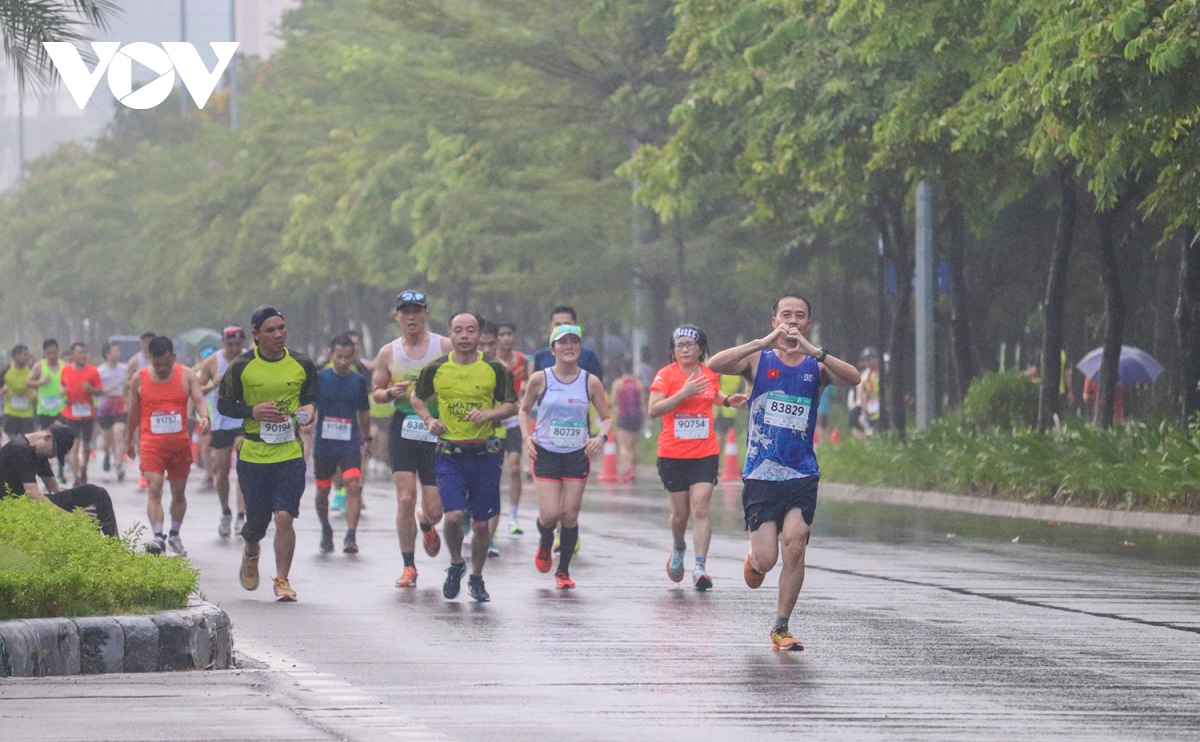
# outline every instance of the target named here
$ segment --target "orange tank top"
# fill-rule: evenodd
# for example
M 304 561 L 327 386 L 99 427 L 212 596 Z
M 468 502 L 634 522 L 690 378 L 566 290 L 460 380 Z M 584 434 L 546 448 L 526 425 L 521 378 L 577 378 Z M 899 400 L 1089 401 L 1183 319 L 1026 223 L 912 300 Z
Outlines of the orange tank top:
M 157 382 L 152 379 L 153 367 L 140 368 L 140 386 L 139 393 L 141 412 L 140 424 L 143 438 L 143 446 L 147 440 L 162 441 L 177 439 L 189 441 L 187 430 L 187 412 L 188 398 L 182 383 L 182 367 L 177 363 L 168 382 Z

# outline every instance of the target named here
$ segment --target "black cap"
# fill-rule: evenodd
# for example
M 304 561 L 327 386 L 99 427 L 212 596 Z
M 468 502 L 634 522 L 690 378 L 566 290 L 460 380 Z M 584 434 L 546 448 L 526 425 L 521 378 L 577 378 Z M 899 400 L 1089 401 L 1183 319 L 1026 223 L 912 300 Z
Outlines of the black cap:
M 423 308 L 427 308 L 427 297 L 423 292 L 414 290 L 406 290 L 399 293 L 396 298 L 395 306 L 397 310 L 405 306 L 418 306 Z
M 262 305 L 255 309 L 251 318 L 251 325 L 253 330 L 258 330 L 265 321 L 273 317 L 278 317 L 283 318 L 282 313 L 274 307 L 269 305 Z
M 65 459 L 73 446 L 76 438 L 76 434 L 71 428 L 64 424 L 60 423 L 54 423 L 49 428 L 54 443 L 55 453 L 60 463 L 64 463 Z

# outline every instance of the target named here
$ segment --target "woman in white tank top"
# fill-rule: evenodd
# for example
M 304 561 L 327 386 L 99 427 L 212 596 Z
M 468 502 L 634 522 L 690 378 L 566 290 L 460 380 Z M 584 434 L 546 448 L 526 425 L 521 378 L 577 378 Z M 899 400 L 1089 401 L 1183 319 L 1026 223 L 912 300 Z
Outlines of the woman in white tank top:
M 560 563 L 555 575 L 557 587 L 562 590 L 576 587 L 569 575 L 569 566 L 578 542 L 578 518 L 583 493 L 590 470 L 590 458 L 601 452 L 611 430 L 612 422 L 602 381 L 579 367 L 578 361 L 581 349 L 581 331 L 578 326 L 564 325 L 553 328 L 550 338 L 550 348 L 555 358 L 554 366 L 534 373 L 527 383 L 519 412 L 519 422 L 533 466 L 533 472 L 539 508 L 538 526 L 540 541 L 535 559 L 536 568 L 545 574 L 553 567 L 551 548 L 556 527 L 561 526 Z M 589 405 L 594 406 L 600 419 L 600 433 L 592 437 L 589 427 Z M 530 416 L 535 403 L 539 408 L 535 427 Z

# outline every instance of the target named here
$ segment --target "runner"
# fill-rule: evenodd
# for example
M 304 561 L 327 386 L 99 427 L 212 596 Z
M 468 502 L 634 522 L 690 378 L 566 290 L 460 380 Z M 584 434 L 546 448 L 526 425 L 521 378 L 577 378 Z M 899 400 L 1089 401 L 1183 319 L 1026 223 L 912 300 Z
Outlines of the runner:
M 61 384 L 65 393 L 64 422 L 76 433 L 76 442 L 69 458 L 76 488 L 87 483 L 87 472 L 95 423 L 95 409 L 93 395 L 100 395 L 104 388 L 98 369 L 89 362 L 89 355 L 86 345 L 81 342 L 74 342 L 70 348 L 70 363 L 61 371 Z
M 218 530 L 219 536 L 225 538 L 234 533 L 240 536 L 245 520 L 245 504 L 240 484 L 236 491 L 237 507 L 237 521 L 231 528 L 232 513 L 229 500 L 230 488 L 230 477 L 235 445 L 242 437 L 242 420 L 220 414 L 219 408 L 212 411 L 212 431 L 209 444 L 215 487 L 222 512 Z M 219 386 L 230 364 L 242 354 L 245 337 L 244 328 L 234 325 L 223 327 L 221 349 L 203 361 L 198 376 L 203 391 L 210 396 L 219 393 Z
M 142 347 L 131 357 L 127 363 L 127 369 L 126 388 L 128 389 L 138 371 L 150 365 L 148 350 L 148 345 L 151 339 L 155 336 L 155 332 L 147 331 L 138 336 Z M 147 487 L 147 483 L 145 477 L 140 477 L 138 487 L 139 491 L 145 491 Z
M 193 437 L 198 443 L 199 462 L 204 473 L 203 492 L 211 492 L 215 490 L 215 484 L 211 451 L 211 428 L 203 433 L 194 432 Z M 217 392 L 215 388 L 210 389 L 201 385 L 210 420 L 215 412 L 215 408 Z M 191 369 L 198 379 L 205 360 L 215 354 L 216 350 L 210 346 L 201 350 L 200 359 Z
M 714 421 L 717 435 L 718 443 L 722 443 L 730 429 L 734 429 L 737 415 L 737 409 L 733 407 L 714 408 Z M 740 377 L 729 375 L 719 375 L 719 387 L 722 393 L 729 397 L 741 392 L 743 381 Z
M 479 350 L 488 357 L 495 358 L 499 328 L 497 324 L 485 320 L 480 333 Z M 500 557 L 500 552 L 495 542 L 495 534 L 498 527 L 500 517 L 498 512 L 489 522 L 489 540 L 488 557 Z M 498 432 L 502 448 L 508 436 L 508 430 L 502 425 Z M 464 512 L 464 517 L 470 517 L 470 510 Z
M 199 380 L 191 369 L 177 363 L 172 341 L 167 336 L 157 336 L 150 341 L 147 350 L 151 365 L 137 373 L 129 387 L 129 407 L 130 421 L 127 433 L 127 445 L 131 458 L 140 453 L 142 474 L 147 481 L 147 513 L 153 534 L 145 549 L 148 553 L 161 554 L 167 551 L 182 556 L 187 555 L 179 533 L 187 510 L 186 491 L 187 478 L 192 464 L 191 440 L 187 430 L 188 402 L 192 403 L 198 416 L 197 430 L 203 434 L 211 425 Z M 164 476 L 171 489 L 171 529 L 164 540 L 164 513 L 162 503 Z M 134 441 L 140 430 L 140 442 L 135 446 Z
M 316 488 L 316 511 L 322 527 L 321 552 L 333 552 L 333 532 L 329 520 L 329 496 L 335 474 L 340 472 L 347 491 L 345 512 L 347 528 L 343 544 L 343 553 L 357 554 L 356 532 L 361 510 L 363 430 L 369 430 L 368 379 L 360 373 L 352 370 L 356 358 L 352 339 L 346 334 L 333 339 L 330 346 L 331 367 L 318 372 L 318 395 L 316 404 L 319 414 L 313 457 Z
M 632 373 L 632 363 L 626 363 L 623 368 L 623 374 L 613 382 L 611 391 L 612 403 L 617 409 L 617 418 L 615 435 L 618 448 L 618 477 L 621 482 L 633 482 L 636 478 L 637 456 L 637 438 L 642 432 L 644 422 L 645 400 L 645 387 L 639 378 Z
M 564 325 L 577 326 L 577 316 L 573 306 L 557 306 L 551 313 L 550 326 L 551 334 L 555 327 Z M 603 380 L 603 369 L 600 361 L 593 351 L 587 348 L 582 348 L 579 358 L 579 366 L 597 378 Z M 550 348 L 545 347 L 538 350 L 533 357 L 532 368 L 528 370 L 530 377 L 535 372 L 554 365 L 556 361 Z
M 471 312 L 458 312 L 449 320 L 453 352 L 437 359 L 422 370 L 411 399 L 414 411 L 433 435 L 438 436 L 436 474 L 440 494 L 446 513 L 445 533 L 451 561 L 443 587 L 443 596 L 450 600 L 458 596 L 462 577 L 466 569 L 461 552 L 464 535 L 463 510 L 470 509 L 472 516 L 472 567 L 468 585 L 470 596 L 479 603 L 490 600 L 481 574 L 487 557 L 490 534 L 489 520 L 500 513 L 501 446 L 497 433 L 499 422 L 516 411 L 516 398 L 510 373 L 504 364 L 483 354 L 478 348 L 482 318 Z M 432 412 L 428 403 L 436 395 L 439 402 Z
M 34 408 L 36 404 L 37 390 L 27 385 L 32 372 L 32 357 L 26 345 L 16 345 L 11 352 L 12 362 L 0 376 L 0 381 L 3 385 L 0 392 L 5 394 L 4 414 L 4 432 L 9 441 L 34 431 Z
M 848 405 L 854 405 L 850 410 L 850 423 L 852 434 L 859 439 L 863 439 L 874 434 L 874 430 L 880 418 L 881 408 L 879 394 L 879 360 L 878 351 L 873 347 L 867 346 L 860 355 L 861 380 L 848 399 Z
M 651 383 L 648 412 L 650 418 L 663 417 L 663 428 L 658 440 L 658 471 L 669 498 L 671 509 L 670 522 L 674 546 L 667 563 L 667 574 L 672 581 L 679 582 L 683 580 L 686 549 L 685 538 L 689 517 L 693 517 L 693 540 L 695 559 L 692 575 L 694 589 L 705 592 L 714 585 L 705 567 L 712 532 L 710 507 L 714 486 L 717 480 L 720 448 L 714 427 L 713 404 L 720 405 L 724 408 L 745 408 L 746 394 L 727 396 L 720 388 L 719 376 L 703 364 L 709 349 L 706 335 L 694 325 L 683 325 L 673 332 L 670 353 L 671 364 L 661 369 Z
M 437 556 L 442 545 L 435 526 L 442 519 L 443 509 L 435 477 L 436 441 L 411 404 L 412 387 L 425 366 L 452 350 L 449 339 L 425 329 L 429 314 L 426 295 L 420 291 L 406 290 L 397 296 L 393 315 L 401 330 L 401 336 L 380 349 L 374 364 L 372 398 L 376 403 L 394 402 L 394 411 L 389 432 L 389 458 L 398 502 L 396 524 L 404 567 L 395 584 L 397 588 L 415 588 L 418 574 L 415 565 L 415 545 L 418 526 L 422 533 L 423 547 L 430 557 Z M 417 482 L 421 485 L 421 509 L 416 508 Z
M 97 421 L 101 430 L 104 449 L 103 470 L 110 471 L 115 460 L 117 481 L 122 482 L 125 476 L 124 465 L 127 423 L 126 368 L 120 364 L 120 347 L 115 343 L 110 343 L 104 347 L 103 355 L 104 361 L 98 368 L 103 390 L 100 400 Z
M 749 402 L 750 415 L 742 497 L 746 527 L 750 534 L 751 548 L 744 565 L 744 577 L 750 588 L 758 588 L 779 557 L 779 541 L 782 537 L 783 567 L 780 579 L 776 622 L 770 634 L 774 648 L 796 651 L 804 647 L 789 631 L 789 620 L 803 583 L 805 554 L 816 504 L 820 470 L 812 447 L 814 404 L 823 383 L 849 387 L 861 382 L 858 370 L 812 345 L 804 335 L 812 327 L 811 304 L 805 299 L 791 293 L 780 298 L 773 307 L 772 330 L 766 337 L 717 353 L 708 364 L 717 373 L 742 375 L 752 387 Z
M 43 359 L 34 364 L 33 369 L 27 382 L 28 386 L 36 386 L 38 395 L 36 408 L 35 427 L 40 430 L 48 429 L 52 424 L 60 421 L 65 402 L 65 394 L 62 387 L 61 376 L 64 365 L 59 358 L 59 347 L 57 341 L 52 338 L 43 341 Z M 59 459 L 57 477 L 60 484 L 66 484 L 63 460 Z
M 510 534 L 517 535 L 523 534 L 523 529 L 519 526 L 518 512 L 522 491 L 521 459 L 523 446 L 523 438 L 517 415 L 501 421 L 507 435 L 503 438 L 503 451 L 509 474 Z M 506 365 L 513 377 L 514 390 L 519 401 L 526 379 L 526 355 L 514 349 L 516 329 L 514 323 L 502 323 L 498 326 L 496 358 Z
M 288 350 L 286 323 L 282 314 L 273 306 L 265 305 L 256 308 L 251 318 L 252 332 L 256 347 L 235 359 L 222 377 L 217 410 L 224 416 L 242 419 L 245 433 L 238 452 L 237 475 L 245 498 L 247 518 L 241 533 L 245 543 L 239 581 L 246 590 L 258 589 L 260 543 L 273 519 L 276 526 L 274 545 L 277 575 L 273 579 L 276 602 L 294 602 L 297 596 L 288 579 L 296 541 L 293 521 L 299 514 L 299 505 L 305 485 L 306 466 L 295 424 L 312 426 L 316 419 L 314 404 L 317 394 L 316 368 L 308 357 Z
M 59 358 L 59 347 L 56 339 L 48 339 L 43 342 L 43 359 L 34 364 L 27 384 L 37 387 L 36 426 L 40 430 L 48 429 L 54 422 L 59 422 L 65 402 L 65 396 L 62 388 L 61 377 L 63 366 Z
M 0 448 L 0 498 L 24 494 L 34 500 L 48 500 L 65 512 L 79 509 L 96 520 L 103 534 L 114 537 L 119 534 L 110 495 L 102 488 L 92 483 L 61 491 L 49 463 L 50 456 L 57 456 L 61 464 L 75 443 L 75 434 L 66 426 L 57 422 L 45 430 L 19 435 Z M 47 491 L 43 493 L 36 482 L 39 476 Z
M 578 516 L 590 467 L 590 458 L 601 452 L 611 432 L 612 422 L 602 381 L 579 366 L 582 330 L 576 325 L 559 325 L 550 334 L 550 345 L 556 364 L 531 375 L 520 409 L 520 425 L 533 466 L 539 513 L 537 524 L 540 540 L 534 563 L 540 572 L 549 572 L 552 566 L 551 548 L 556 528 L 561 527 L 561 549 L 555 577 L 558 590 L 576 587 L 569 575 L 569 567 L 579 535 Z M 600 434 L 592 436 L 589 429 L 589 404 L 595 406 L 600 420 Z M 536 428 L 530 414 L 536 402 L 538 409 Z
M 127 363 L 127 384 L 131 382 L 138 371 L 142 369 L 150 366 L 150 358 L 148 350 L 149 343 L 157 334 L 151 331 L 145 331 L 139 337 L 141 345 L 141 349 L 131 357 Z
M 499 329 L 498 324 L 486 320 L 480 333 L 479 350 L 488 355 L 495 357 L 498 341 L 497 337 Z

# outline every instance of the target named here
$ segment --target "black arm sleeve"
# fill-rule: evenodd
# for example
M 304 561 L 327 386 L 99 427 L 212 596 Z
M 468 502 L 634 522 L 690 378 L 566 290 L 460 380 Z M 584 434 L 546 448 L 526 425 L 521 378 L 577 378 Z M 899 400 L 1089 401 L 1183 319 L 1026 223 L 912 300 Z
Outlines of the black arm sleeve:
M 436 373 L 448 359 L 448 356 L 442 356 L 424 367 L 421 371 L 413 392 L 414 395 L 424 401 L 435 395 L 434 378 Z
M 498 404 L 513 403 L 517 402 L 511 370 L 504 363 L 490 358 L 488 362 L 492 368 L 496 376 L 496 384 L 494 392 L 494 399 Z
M 224 416 L 237 419 L 246 419 L 252 417 L 253 407 L 245 403 L 243 396 L 242 375 L 247 363 L 242 356 L 232 362 L 226 370 L 221 382 L 218 394 L 217 411 Z
M 316 367 L 312 360 L 306 356 L 298 356 L 297 360 L 305 370 L 305 379 L 301 387 L 299 395 L 299 404 L 302 406 L 316 403 L 319 395 L 319 386 Z

